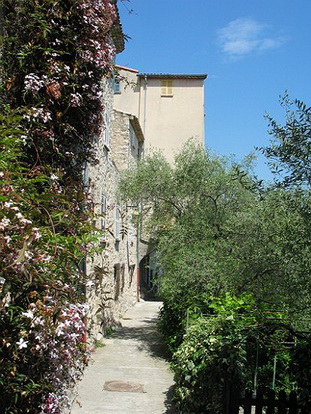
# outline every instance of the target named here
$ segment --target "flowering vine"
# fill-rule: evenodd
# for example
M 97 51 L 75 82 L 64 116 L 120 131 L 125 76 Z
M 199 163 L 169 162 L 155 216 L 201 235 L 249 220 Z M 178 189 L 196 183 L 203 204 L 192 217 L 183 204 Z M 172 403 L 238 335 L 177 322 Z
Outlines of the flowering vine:
M 111 36 L 111 30 L 117 16 L 115 0 L 69 0 L 60 2 L 56 0 L 10 0 L 2 3 L 1 12 L 3 35 L 1 41 L 0 86 L 0 261 L 0 382 L 1 406 L 5 413 L 60 413 L 68 403 L 67 390 L 80 376 L 88 357 L 85 343 L 86 331 L 85 317 L 87 309 L 85 302 L 86 275 L 83 271 L 83 263 L 96 238 L 92 226 L 92 211 L 86 204 L 82 180 L 83 165 L 92 161 L 94 140 L 100 131 L 103 102 L 101 83 L 104 76 L 110 76 L 115 52 Z
M 84 162 L 93 156 L 92 146 L 94 138 L 99 132 L 103 104 L 101 83 L 103 76 L 110 76 L 115 50 L 111 36 L 111 28 L 116 19 L 116 8 L 113 0 L 69 0 L 65 2 L 37 0 L 20 0 L 13 2 L 3 2 L 4 32 L 2 51 L 3 64 L 1 77 L 3 81 L 2 96 L 3 102 L 9 104 L 13 108 L 25 108 L 22 125 L 27 134 L 27 155 L 33 164 L 47 164 L 58 167 L 62 166 L 70 177 L 80 176 Z

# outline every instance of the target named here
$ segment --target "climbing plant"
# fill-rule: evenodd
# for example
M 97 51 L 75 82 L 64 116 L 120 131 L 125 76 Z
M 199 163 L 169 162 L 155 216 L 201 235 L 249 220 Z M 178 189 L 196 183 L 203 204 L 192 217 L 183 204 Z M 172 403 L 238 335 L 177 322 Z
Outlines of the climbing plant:
M 99 134 L 104 103 L 102 92 L 102 79 L 111 75 L 114 53 L 111 31 L 117 15 L 115 2 L 111 0 L 69 0 L 60 2 L 55 0 L 10 0 L 0 3 L 1 13 L 0 114 L 0 243 L 1 249 L 0 272 L 0 371 L 1 410 L 5 413 L 59 413 L 70 404 L 67 391 L 79 377 L 88 358 L 85 341 L 87 332 L 85 294 L 88 282 L 83 271 L 85 255 L 90 254 L 97 236 L 92 226 L 92 206 L 88 204 L 82 181 L 83 168 L 86 162 L 91 162 L 94 155 L 94 141 Z
M 33 165 L 46 164 L 57 167 L 62 167 L 70 177 L 81 174 L 83 164 L 92 154 L 92 144 L 94 137 L 98 132 L 104 104 L 102 97 L 101 81 L 104 75 L 110 76 L 115 51 L 110 33 L 112 25 L 116 18 L 116 10 L 113 0 L 70 0 L 61 2 L 54 0 L 24 0 L 12 1 L 8 0 L 2 3 L 3 24 L 1 77 L 2 81 L 2 104 L 8 104 L 13 108 L 18 108 L 23 111 L 21 124 L 26 132 L 24 140 L 29 162 Z

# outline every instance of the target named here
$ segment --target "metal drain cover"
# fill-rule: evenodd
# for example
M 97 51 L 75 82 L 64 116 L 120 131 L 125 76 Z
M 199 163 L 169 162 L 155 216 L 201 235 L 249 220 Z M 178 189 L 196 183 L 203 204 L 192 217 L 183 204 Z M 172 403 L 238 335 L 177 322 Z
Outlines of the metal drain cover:
M 104 383 L 104 390 L 118 392 L 128 392 L 143 393 L 144 391 L 143 389 L 143 385 L 139 383 L 130 381 L 122 381 L 118 380 L 116 381 L 109 381 Z

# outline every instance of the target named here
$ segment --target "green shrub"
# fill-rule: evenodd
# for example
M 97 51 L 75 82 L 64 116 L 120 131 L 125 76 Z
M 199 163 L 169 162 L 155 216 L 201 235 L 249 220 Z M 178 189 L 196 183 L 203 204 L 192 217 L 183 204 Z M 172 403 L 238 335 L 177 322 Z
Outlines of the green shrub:
M 301 402 L 311 411 L 311 351 L 311 337 L 298 341 L 300 342 L 293 348 L 291 361 L 290 366 L 291 371 L 296 382 L 299 396 Z
M 280 344 L 280 338 L 288 334 L 287 329 L 279 322 L 269 321 L 270 314 L 255 306 L 254 301 L 250 295 L 245 295 L 238 297 L 226 295 L 226 297 L 216 299 L 210 304 L 211 314 L 206 316 L 200 316 L 196 313 L 194 318 L 189 317 L 189 325 L 184 336 L 182 343 L 173 356 L 172 365 L 175 373 L 176 389 L 176 400 L 181 412 L 185 414 L 204 413 L 215 414 L 222 413 L 225 393 L 239 394 L 246 388 L 253 388 L 253 382 L 256 370 L 257 374 L 257 385 L 271 387 L 273 375 L 273 357 L 277 349 L 283 359 L 284 364 L 279 366 L 279 375 L 282 379 L 288 370 L 288 366 L 285 362 L 289 354 Z M 261 365 L 261 374 L 258 370 Z

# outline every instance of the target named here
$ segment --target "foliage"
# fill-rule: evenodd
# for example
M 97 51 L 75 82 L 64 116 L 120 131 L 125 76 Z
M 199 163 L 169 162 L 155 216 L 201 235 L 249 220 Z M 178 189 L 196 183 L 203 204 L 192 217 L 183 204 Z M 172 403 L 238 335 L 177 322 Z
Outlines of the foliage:
M 91 160 L 96 136 L 100 133 L 99 127 L 103 109 L 101 82 L 103 76 L 110 76 L 114 51 L 110 37 L 110 30 L 116 17 L 115 3 L 109 0 L 83 0 L 60 2 L 55 0 L 1 1 L 2 24 L 0 79 L 0 150 L 0 243 L 1 249 L 0 272 L 0 360 L 1 368 L 0 379 L 1 407 L 4 413 L 59 413 L 69 404 L 67 390 L 79 377 L 88 359 L 85 341 L 87 333 L 85 295 L 88 283 L 82 269 L 86 254 L 91 253 L 97 237 L 92 226 L 92 208 L 87 201 L 82 181 L 84 163 Z
M 204 313 L 207 300 L 210 296 L 216 296 L 230 292 L 237 294 L 252 292 L 257 301 L 264 301 L 281 307 L 285 304 L 289 306 L 291 315 L 298 318 L 309 303 L 310 248 L 307 223 L 309 215 L 307 206 L 310 202 L 307 193 L 277 189 L 256 190 L 256 183 L 248 173 L 246 168 L 206 152 L 201 148 L 189 143 L 176 158 L 175 166 L 171 166 L 158 154 L 142 160 L 136 170 L 129 171 L 124 175 L 120 190 L 126 199 L 141 203 L 143 216 L 149 218 L 148 228 L 152 228 L 152 236 L 158 250 L 159 265 L 162 269 L 160 284 L 161 292 L 164 302 L 160 326 L 169 344 L 178 346 L 182 337 L 186 310 L 192 306 L 199 306 Z M 304 206 L 304 214 L 297 206 Z
M 227 294 L 225 297 L 213 299 L 210 303 L 210 315 L 201 315 L 192 320 L 186 332 L 183 342 L 173 356 L 173 368 L 175 372 L 176 390 L 176 397 L 181 413 L 208 413 L 219 414 L 223 413 L 226 393 L 231 392 L 239 394 L 247 387 L 252 388 L 255 373 L 258 386 L 271 386 L 273 374 L 273 356 L 277 351 L 279 356 L 278 374 L 282 379 L 288 370 L 288 364 L 285 359 L 289 352 L 282 348 L 281 341 L 289 334 L 281 322 L 275 320 L 267 322 L 268 317 L 276 318 L 276 314 L 265 310 L 265 306 L 258 307 L 252 297 L 247 294 L 236 297 Z M 285 362 L 281 367 L 281 360 Z M 282 314 L 277 315 L 282 318 Z
M 160 153 L 144 158 L 136 168 L 125 173 L 119 189 L 125 200 L 141 204 L 142 217 L 158 252 L 158 264 L 161 270 L 159 284 L 164 303 L 160 316 L 159 327 L 174 358 L 174 367 L 176 374 L 178 400 L 184 413 L 207 412 L 215 413 L 219 411 L 226 377 L 240 390 L 251 382 L 255 375 L 256 358 L 258 357 L 257 375 L 261 385 L 271 388 L 274 356 L 277 350 L 278 379 L 277 387 L 290 390 L 296 383 L 297 378 L 290 375 L 289 366 L 296 358 L 279 344 L 305 328 L 302 324 L 302 319 L 307 319 L 307 327 L 310 331 L 310 239 L 310 194 L 305 187 L 260 186 L 252 176 L 247 163 L 242 165 L 211 154 L 189 142 L 176 158 L 174 165 L 168 164 Z M 271 310 L 282 311 L 271 314 Z
M 47 168 L 25 168 L 22 158 L 23 154 L 23 132 L 19 127 L 20 117 L 10 115 L 1 117 L 0 142 L 1 147 L 0 240 L 1 250 L 0 271 L 1 277 L 0 308 L 0 320 L 1 338 L 0 357 L 1 363 L 0 386 L 4 412 L 38 412 L 40 405 L 43 412 L 59 412 L 59 407 L 67 403 L 66 390 L 79 376 L 82 369 L 87 360 L 86 350 L 84 345 L 86 330 L 84 319 L 86 307 L 82 304 L 85 278 L 79 267 L 86 253 L 86 248 L 91 239 L 88 235 L 91 228 L 86 216 L 76 198 L 76 186 L 63 188 L 59 184 L 58 177 Z
M 116 18 L 116 10 L 113 0 L 70 0 L 65 2 L 53 1 L 19 0 L 3 2 L 2 8 L 3 24 L 2 52 L 1 57 L 2 103 L 8 103 L 13 108 L 23 108 L 22 127 L 26 131 L 25 144 L 28 159 L 31 165 L 47 164 L 58 167 L 62 166 L 70 177 L 80 176 L 85 161 L 90 159 L 94 136 L 99 133 L 103 109 L 101 81 L 104 74 L 109 76 L 112 69 L 114 49 L 110 36 L 110 30 Z
M 267 115 L 270 128 L 270 133 L 273 137 L 270 145 L 261 149 L 266 156 L 273 172 L 277 175 L 279 183 L 287 186 L 294 185 L 304 185 L 310 188 L 311 180 L 310 158 L 311 156 L 311 108 L 307 106 L 304 102 L 297 100 L 291 101 L 287 93 L 282 99 L 280 104 L 285 108 L 286 118 L 285 125 L 280 125 L 273 117 Z
M 308 336 L 300 340 L 293 350 L 292 353 L 290 369 L 296 382 L 298 391 L 300 395 L 300 400 L 307 408 L 310 412 L 311 406 L 311 394 L 310 390 L 311 376 L 311 354 L 310 342 L 311 344 L 310 332 Z

